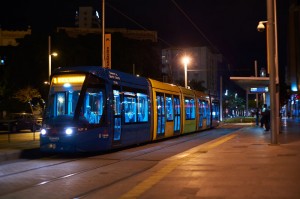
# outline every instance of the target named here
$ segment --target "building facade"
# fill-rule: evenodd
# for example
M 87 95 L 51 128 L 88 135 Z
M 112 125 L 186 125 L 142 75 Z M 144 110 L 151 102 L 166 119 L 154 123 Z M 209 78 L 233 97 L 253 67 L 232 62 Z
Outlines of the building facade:
M 164 75 L 164 81 L 178 84 L 184 82 L 184 65 L 182 60 L 184 56 L 188 56 L 191 59 L 187 66 L 187 77 L 188 87 L 192 80 L 193 81 L 198 82 L 202 82 L 202 87 L 206 88 L 206 92 L 210 92 L 212 94 L 218 95 L 219 76 L 218 69 L 222 61 L 222 55 L 217 53 L 213 53 L 208 47 L 203 46 L 203 47 L 177 48 L 168 48 L 162 50 L 162 72 Z
M 79 36 L 80 35 L 84 35 L 93 33 L 94 34 L 102 34 L 102 27 L 101 23 L 102 23 L 99 16 L 99 13 L 91 7 L 79 7 L 79 9 L 76 13 L 75 20 L 75 27 L 59 27 L 57 28 L 57 32 L 61 31 L 65 31 L 68 36 L 71 37 L 75 38 Z M 149 40 L 153 42 L 157 42 L 158 40 L 156 31 L 140 30 L 131 30 L 124 28 L 105 28 L 105 33 L 120 33 L 125 37 L 130 39 L 143 40 Z
M 31 30 L 30 26 L 25 30 L 2 30 L 1 26 L 0 29 L 0 46 L 18 46 L 19 42 L 16 40 L 24 38 L 27 35 L 31 35 Z
M 286 81 L 287 85 L 290 85 L 291 96 L 287 105 L 288 115 L 294 117 L 300 117 L 300 90 L 300 0 L 292 0 L 290 5 L 289 12 L 288 36 L 288 65 L 286 78 L 287 82 Z

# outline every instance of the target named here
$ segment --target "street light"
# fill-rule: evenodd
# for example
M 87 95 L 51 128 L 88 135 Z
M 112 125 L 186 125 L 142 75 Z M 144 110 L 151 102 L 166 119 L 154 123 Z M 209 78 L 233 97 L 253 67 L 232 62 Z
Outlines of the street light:
M 265 29 L 265 25 L 263 25 L 267 23 L 267 21 L 259 21 L 259 23 L 257 27 L 257 29 L 259 32 L 263 32 Z
M 49 36 L 48 39 L 48 67 L 49 71 L 48 72 L 49 76 L 49 80 L 50 80 L 51 72 L 51 59 L 53 55 L 55 57 L 59 55 L 55 52 L 52 52 L 51 49 L 51 36 Z
M 184 56 L 182 60 L 184 64 L 184 68 L 185 78 L 185 88 L 188 88 L 187 83 L 187 65 L 188 65 L 190 61 L 190 57 L 186 56 Z

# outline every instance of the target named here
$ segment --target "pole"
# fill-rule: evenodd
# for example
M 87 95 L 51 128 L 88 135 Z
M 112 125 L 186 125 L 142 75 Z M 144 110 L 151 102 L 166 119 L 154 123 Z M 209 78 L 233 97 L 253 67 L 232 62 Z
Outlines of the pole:
M 105 63 L 105 0 L 102 0 L 102 67 L 105 68 L 106 68 Z
M 133 75 L 135 75 L 135 64 L 133 64 Z
M 50 83 L 51 69 L 51 36 L 48 36 L 48 71 L 49 69 L 48 73 L 49 77 L 49 81 Z
M 275 115 L 276 117 L 276 130 L 278 134 L 280 131 L 280 121 L 281 123 L 280 116 L 280 108 L 279 91 L 279 73 L 278 69 L 279 65 L 278 58 L 278 42 L 277 25 L 277 11 L 276 0 L 274 0 L 274 17 L 275 39 L 275 66 L 276 76 L 275 80 L 276 86 L 276 111 L 277 115 Z
M 258 103 L 258 93 L 256 93 L 256 113 L 255 111 L 256 115 L 256 124 L 258 127 L 259 123 L 259 117 L 258 110 L 259 112 Z M 255 77 L 259 76 L 258 75 L 257 61 L 256 59 L 254 64 L 255 66 Z
M 185 81 L 185 88 L 187 88 L 187 62 L 185 62 L 184 65 Z
M 222 109 L 223 103 L 223 98 L 222 100 L 223 92 L 223 87 L 222 80 L 222 76 L 220 76 L 220 121 L 223 121 L 223 107 Z
M 257 60 L 255 60 L 255 77 L 259 76 L 258 75 L 257 66 L 258 68 L 257 64 Z M 256 108 L 258 108 L 258 93 L 256 93 Z
M 269 85 L 270 89 L 270 93 L 271 119 L 271 144 L 278 144 L 278 129 L 276 123 L 276 117 L 278 117 L 278 115 L 276 105 L 277 100 L 276 99 L 276 77 L 275 56 L 275 38 L 274 17 L 274 0 L 267 0 L 267 19 L 268 23 L 267 28 L 267 33 L 268 55 L 268 67 L 270 70 L 270 80 Z

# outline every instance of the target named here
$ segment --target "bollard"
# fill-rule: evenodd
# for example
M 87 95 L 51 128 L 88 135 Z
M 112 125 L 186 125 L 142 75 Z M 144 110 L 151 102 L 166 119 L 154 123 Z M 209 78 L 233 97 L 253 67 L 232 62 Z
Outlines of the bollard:
M 11 123 L 9 121 L 8 126 L 8 130 L 7 128 L 8 132 L 8 142 L 10 143 L 11 138 L 10 140 L 11 128 Z

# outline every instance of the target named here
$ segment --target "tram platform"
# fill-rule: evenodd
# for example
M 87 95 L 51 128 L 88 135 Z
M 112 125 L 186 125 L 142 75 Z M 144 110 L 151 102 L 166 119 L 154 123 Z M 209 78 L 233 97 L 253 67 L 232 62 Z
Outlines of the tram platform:
M 121 182 L 107 189 L 105 189 L 105 198 L 212 198 L 221 199 L 225 198 L 236 199 L 245 198 L 249 199 L 253 198 L 292 199 L 300 198 L 300 191 L 299 187 L 300 181 L 300 119 L 287 119 L 283 121 L 278 138 L 278 144 L 271 144 L 271 131 L 266 131 L 262 128 L 253 124 L 244 127 L 234 132 L 171 157 L 160 162 L 152 168 L 130 179 L 125 184 Z M 25 150 L 37 150 L 39 146 L 38 135 L 35 140 L 13 140 L 9 143 L 3 139 L 0 140 L 0 161 L 11 160 L 14 158 L 20 158 Z M 101 193 L 97 192 L 92 198 L 98 198 L 99 194 L 104 197 Z
M 278 138 L 278 144 L 271 144 L 271 132 L 254 125 L 245 127 L 235 132 L 199 146 L 164 160 L 141 176 L 134 179 L 119 186 L 129 190 L 119 198 L 190 198 L 239 199 L 243 198 L 252 199 L 272 198 L 273 199 L 296 199 L 300 198 L 300 191 L 299 187 L 300 181 L 300 120 L 293 120 L 289 119 L 281 122 L 283 122 Z M 120 197 L 116 195 L 109 195 L 110 192 L 106 190 L 106 194 L 107 198 Z M 111 193 L 118 187 L 113 187 Z M 136 184 L 133 188 L 131 184 Z

